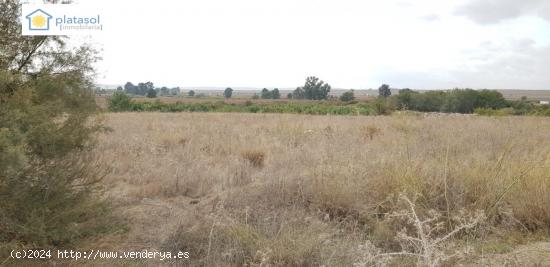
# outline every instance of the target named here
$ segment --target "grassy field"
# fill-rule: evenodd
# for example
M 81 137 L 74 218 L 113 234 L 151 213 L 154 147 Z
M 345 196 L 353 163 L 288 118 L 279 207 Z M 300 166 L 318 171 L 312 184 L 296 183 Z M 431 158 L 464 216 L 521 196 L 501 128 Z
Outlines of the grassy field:
M 85 247 L 104 249 L 142 249 L 166 251 L 190 251 L 190 259 L 184 263 L 194 266 L 318 266 L 370 266 L 374 264 L 408 266 L 431 263 L 476 265 L 480 263 L 497 266 L 503 264 L 550 264 L 548 243 L 550 226 L 550 120 L 546 118 L 522 117 L 486 117 L 458 115 L 328 116 L 276 114 L 178 113 L 110 113 L 106 115 L 106 124 L 114 130 L 101 136 L 96 151 L 97 162 L 109 168 L 104 182 L 117 215 L 129 225 L 129 232 L 110 235 L 89 242 Z M 413 215 L 422 220 L 430 219 L 418 227 Z M 156 266 L 157 261 L 141 263 Z
M 544 100 L 550 100 L 550 90 L 497 90 L 502 93 L 505 98 L 513 100 L 517 100 L 524 96 L 532 100 L 539 100 L 537 101 Z

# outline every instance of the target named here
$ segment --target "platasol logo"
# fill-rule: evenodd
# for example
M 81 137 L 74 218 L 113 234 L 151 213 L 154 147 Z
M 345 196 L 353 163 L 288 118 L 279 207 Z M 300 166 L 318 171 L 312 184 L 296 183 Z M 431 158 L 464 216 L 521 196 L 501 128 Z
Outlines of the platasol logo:
M 96 7 L 90 6 L 84 6 L 73 4 L 22 4 L 22 35 L 63 35 L 86 34 L 93 34 L 103 31 L 103 17 L 100 10 Z

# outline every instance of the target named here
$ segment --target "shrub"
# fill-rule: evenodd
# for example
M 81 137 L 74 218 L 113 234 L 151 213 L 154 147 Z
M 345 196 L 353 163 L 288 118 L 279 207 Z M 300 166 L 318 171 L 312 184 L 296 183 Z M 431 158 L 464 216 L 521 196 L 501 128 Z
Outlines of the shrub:
M 456 89 L 447 93 L 443 104 L 441 108 L 441 112 L 447 112 L 452 113 L 450 112 L 461 113 L 473 113 L 475 106 L 476 108 L 477 92 L 471 89 L 461 90 Z
M 418 94 L 418 93 L 410 89 L 406 88 L 405 89 L 399 90 L 399 92 L 397 96 L 396 97 L 396 105 L 398 109 L 408 109 L 412 107 L 413 107 L 413 100 L 414 94 Z
M 550 116 L 550 107 L 547 105 L 543 106 L 540 106 L 533 111 L 532 114 L 538 116 Z
M 441 107 L 442 107 L 445 100 L 446 93 L 442 91 L 431 91 L 415 95 L 411 95 L 412 99 L 412 103 L 410 109 L 413 110 L 427 112 L 437 112 L 441 111 Z
M 478 91 L 470 89 L 456 89 L 449 91 L 431 91 L 423 93 L 418 93 L 409 89 L 402 89 L 395 98 L 397 108 L 413 110 L 425 112 L 438 112 L 461 113 L 473 113 L 476 108 L 497 109 L 503 108 L 509 105 L 500 92 L 492 90 L 484 90 Z
M 243 151 L 241 154 L 244 159 L 248 160 L 248 162 L 252 164 L 252 166 L 261 168 L 262 167 L 264 166 L 265 154 L 264 152 L 256 150 L 251 150 L 247 151 Z
M 278 88 L 274 88 L 272 92 L 272 99 L 280 99 L 280 93 Z
M 266 88 L 263 88 L 261 92 L 261 98 L 264 99 L 271 99 L 273 95 L 271 94 L 273 93 Z
M 485 90 L 478 91 L 478 95 L 475 106 L 478 107 L 494 109 L 499 109 L 504 108 L 508 106 L 508 103 L 500 92 L 494 90 L 490 90 L 484 89 Z
M 127 111 L 131 109 L 132 107 L 132 102 L 131 97 L 130 97 L 126 94 L 124 92 L 118 91 L 113 94 L 113 96 L 108 99 L 108 109 L 115 112 L 122 111 Z
M 157 93 L 155 89 L 149 88 L 151 89 L 148 89 L 146 97 L 151 98 L 155 98 L 157 97 Z
M 392 110 L 392 109 L 389 102 L 388 102 L 386 98 L 379 98 L 374 101 L 374 107 L 377 115 L 387 115 L 391 114 Z
M 365 135 L 365 136 L 369 138 L 369 140 L 373 140 L 374 136 L 381 132 L 381 129 L 375 126 L 371 125 L 368 125 L 363 128 Z
M 513 115 L 514 110 L 509 108 L 505 109 L 499 109 L 481 108 L 476 108 L 474 111 L 475 114 L 486 116 L 506 116 Z
M 256 112 L 260 111 L 260 107 L 256 106 L 249 106 L 249 112 L 254 113 L 258 113 Z
M 19 80 L 13 95 L 1 94 L 1 99 L 6 100 L 0 107 L 0 176 L 0 242 L 11 242 L 34 246 L 56 246 L 65 245 L 92 234 L 98 230 L 93 220 L 107 212 L 106 205 L 95 198 L 101 188 L 99 184 L 101 175 L 97 171 L 87 153 L 93 144 L 92 137 L 101 127 L 91 116 L 95 113 L 94 96 L 81 79 L 65 75 L 57 75 L 52 77 L 45 76 L 27 81 Z M 8 73 L 8 77 L 17 79 Z M 0 78 L 2 84 L 7 81 Z
M 90 75 L 96 56 L 95 51 L 86 45 L 68 50 L 64 39 L 54 36 L 21 36 L 21 25 L 18 17 L 21 12 L 19 0 L 0 1 L 1 18 L 0 40 L 11 40 L 2 44 L 2 50 L 11 53 L 0 53 L 0 242 L 29 247 L 65 246 L 104 229 L 101 220 L 109 209 L 97 198 L 101 192 L 99 182 L 101 176 L 88 153 L 93 145 L 94 134 L 103 129 L 96 116 L 97 109 L 92 89 L 93 85 Z M 23 54 L 27 59 L 21 60 Z
M 232 216 L 228 216 L 229 211 L 218 208 L 212 216 L 198 216 L 192 220 L 185 221 L 164 242 L 164 249 L 175 252 L 182 251 L 188 251 L 193 254 L 190 258 L 191 266 L 319 266 L 323 250 L 328 242 L 330 230 L 323 222 L 309 218 L 305 218 L 304 214 L 297 212 L 278 212 L 277 218 L 266 220 L 262 223 L 241 221 Z M 257 217 L 248 213 L 247 217 Z M 306 219 L 309 223 L 303 224 Z M 257 220 L 249 218 L 253 221 Z
M 355 99 L 354 92 L 353 90 L 349 90 L 351 91 L 344 92 L 340 97 L 340 101 L 349 102 L 349 101 L 353 101 Z

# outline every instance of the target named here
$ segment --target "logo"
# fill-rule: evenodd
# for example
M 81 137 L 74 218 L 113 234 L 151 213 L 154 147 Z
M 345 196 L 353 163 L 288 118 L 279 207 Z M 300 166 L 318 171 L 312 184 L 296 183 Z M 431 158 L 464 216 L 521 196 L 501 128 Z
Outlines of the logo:
M 27 15 L 26 18 L 28 21 L 28 26 L 29 30 L 49 30 L 50 26 L 50 20 L 52 16 L 41 9 L 36 9 L 36 10 Z
M 93 5 L 65 4 L 24 4 L 22 6 L 21 21 L 22 35 L 76 35 L 85 34 L 83 35 L 97 34 L 103 31 L 103 14 L 101 7 Z

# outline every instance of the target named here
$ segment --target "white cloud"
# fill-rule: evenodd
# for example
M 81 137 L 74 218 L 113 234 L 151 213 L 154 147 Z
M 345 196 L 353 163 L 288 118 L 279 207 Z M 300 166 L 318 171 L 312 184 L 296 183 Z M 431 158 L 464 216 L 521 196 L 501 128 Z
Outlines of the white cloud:
M 520 0 L 522 1 L 514 0 L 470 0 L 469 2 L 456 10 L 456 14 L 465 16 L 481 24 L 486 24 L 497 23 L 504 20 L 516 18 L 525 15 L 539 16 L 546 19 L 550 20 L 550 1 L 546 0 Z

